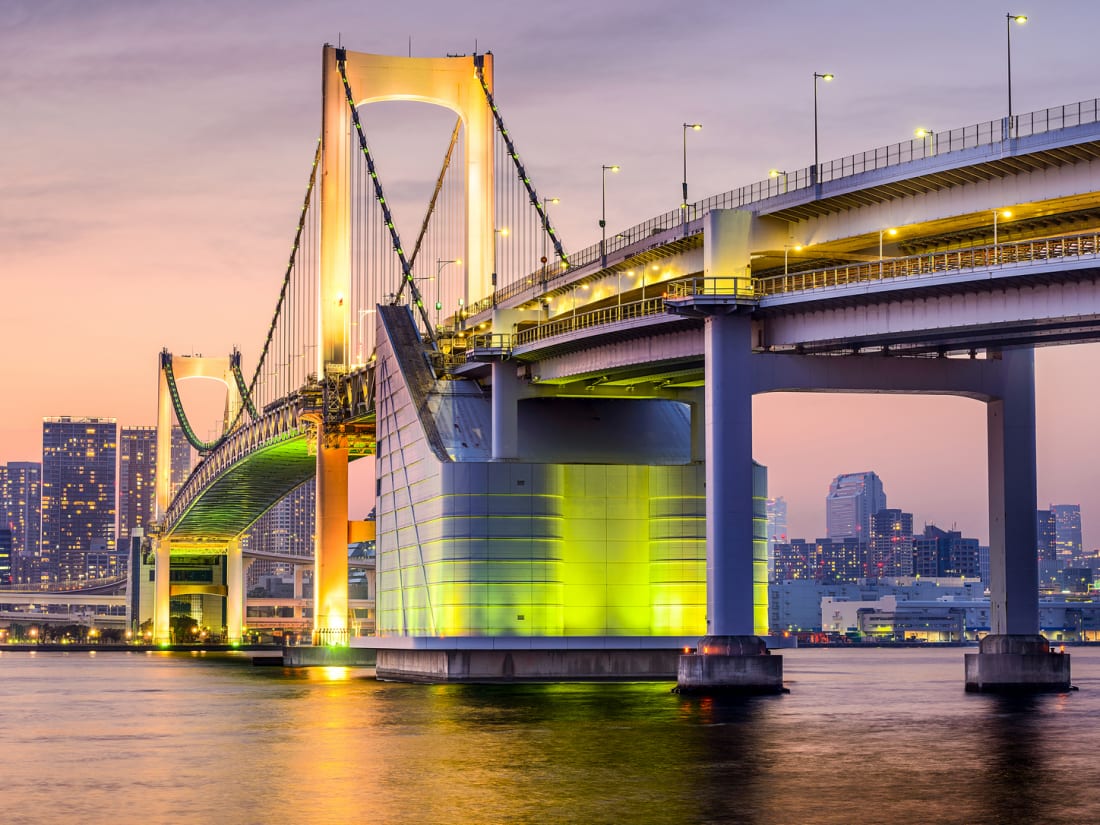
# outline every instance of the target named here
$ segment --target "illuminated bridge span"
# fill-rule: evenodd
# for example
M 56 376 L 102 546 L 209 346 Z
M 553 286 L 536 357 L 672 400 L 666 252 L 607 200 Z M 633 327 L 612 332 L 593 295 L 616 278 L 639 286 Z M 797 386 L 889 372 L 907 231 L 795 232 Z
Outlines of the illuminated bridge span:
M 503 639 L 584 637 L 595 649 L 692 647 L 697 636 L 749 637 L 766 633 L 766 559 L 753 531 L 765 490 L 763 471 L 751 463 L 751 395 L 771 391 L 874 391 L 953 394 L 981 401 L 988 408 L 993 634 L 1017 638 L 1036 633 L 1033 345 L 1095 340 L 1100 324 L 1098 277 L 1100 114 L 1095 100 L 954 130 L 791 172 L 666 213 L 567 255 L 492 95 L 492 55 L 413 60 L 324 48 L 324 127 L 270 330 L 248 383 L 236 355 L 221 360 L 162 357 L 162 439 L 174 416 L 186 420 L 174 383 L 189 377 L 216 378 L 228 386 L 224 434 L 204 448 L 207 457 L 171 503 L 161 475 L 158 561 L 228 552 L 227 597 L 239 589 L 238 536 L 280 496 L 315 474 L 318 483 L 316 641 L 347 641 L 347 462 L 374 454 L 377 479 L 378 622 L 381 673 L 417 678 L 422 666 L 448 679 L 450 664 L 428 666 L 415 650 L 503 650 Z M 399 233 L 368 140 L 367 104 L 397 98 L 446 107 L 456 113 L 455 127 L 441 139 L 442 168 L 417 233 Z M 171 596 L 158 578 L 158 606 Z

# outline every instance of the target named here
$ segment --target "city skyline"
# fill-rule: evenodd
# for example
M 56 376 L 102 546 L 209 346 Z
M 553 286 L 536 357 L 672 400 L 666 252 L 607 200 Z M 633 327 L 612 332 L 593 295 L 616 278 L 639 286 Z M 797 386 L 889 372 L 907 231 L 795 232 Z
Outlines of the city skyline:
M 701 3 L 683 32 L 668 25 L 680 16 L 658 3 L 561 4 L 535 23 L 503 3 L 484 3 L 475 14 L 439 3 L 413 9 L 364 9 L 343 1 L 313 4 L 308 10 L 286 3 L 131 5 L 10 3 L 0 14 L 0 82 L 15 128 L 0 135 L 0 211 L 8 256 L 0 320 L 11 339 L 34 342 L 31 355 L 11 346 L 0 357 L 0 377 L 21 390 L 0 398 L 0 459 L 32 460 L 43 416 L 115 416 L 123 426 L 147 425 L 155 419 L 155 368 L 159 349 L 222 355 L 238 344 L 251 364 L 274 303 L 317 133 L 319 48 L 325 40 L 363 51 L 423 55 L 494 50 L 498 98 L 540 194 L 562 198 L 553 215 L 569 250 L 597 241 L 601 164 L 622 165 L 607 191 L 608 227 L 626 227 L 679 204 L 682 121 L 704 124 L 687 142 L 690 200 L 765 178 L 769 168 L 797 169 L 812 162 L 810 78 L 818 70 L 837 75 L 819 100 L 822 160 L 908 139 L 918 125 L 940 131 L 1004 115 L 1004 10 L 999 3 L 929 3 L 903 19 L 908 38 L 954 55 L 952 63 L 897 61 L 895 32 L 902 19 L 869 2 L 837 2 L 820 21 L 736 3 Z M 818 480 L 838 467 L 875 468 L 891 479 L 891 497 L 907 503 L 917 521 L 961 524 L 986 541 L 984 410 L 973 401 L 905 396 L 800 396 L 757 397 L 755 407 L 755 458 L 769 467 L 769 490 L 791 502 L 790 534 L 825 521 Z M 1095 533 L 1100 491 L 1093 456 L 1100 446 L 1087 415 L 1095 397 L 1079 380 L 1098 351 L 1092 346 L 1040 350 L 1038 357 L 1039 501 L 1082 501 L 1085 545 Z M 1071 3 L 1032 12 L 1014 45 L 1014 109 L 1019 112 L 1096 97 L 1100 90 L 1088 77 L 1092 6 Z M 412 227 L 434 177 L 437 142 L 409 135 L 403 148 L 386 119 L 403 104 L 383 104 L 367 126 L 378 125 L 376 151 L 402 226 Z M 370 510 L 362 461 L 352 511 Z M 54 368 L 99 357 L 99 362 L 57 381 Z M 669 53 L 692 55 L 682 71 L 669 72 Z M 781 50 L 758 32 L 784 32 Z M 201 421 L 217 419 L 221 404 L 198 395 L 213 411 Z M 449 115 L 424 117 L 425 133 Z M 733 40 L 746 63 L 728 59 Z M 863 41 L 859 50 L 840 46 L 855 36 Z

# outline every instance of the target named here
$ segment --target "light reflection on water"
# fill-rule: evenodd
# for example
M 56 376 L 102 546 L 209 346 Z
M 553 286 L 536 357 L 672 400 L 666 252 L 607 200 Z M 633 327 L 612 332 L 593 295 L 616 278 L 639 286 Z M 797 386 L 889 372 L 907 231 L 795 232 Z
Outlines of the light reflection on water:
M 378 684 L 367 670 L 344 668 L 288 669 L 243 665 L 240 658 L 167 654 L 0 653 L 0 752 L 6 756 L 1 787 L 5 822 L 458 823 L 530 822 L 777 823 L 931 822 L 944 823 L 1070 823 L 1095 821 L 1100 789 L 1095 773 L 1095 721 L 1100 715 L 1100 650 L 1071 648 L 1078 693 L 1011 700 L 963 693 L 961 650 L 784 650 L 789 695 L 741 700 L 677 697 L 666 683 L 485 686 Z

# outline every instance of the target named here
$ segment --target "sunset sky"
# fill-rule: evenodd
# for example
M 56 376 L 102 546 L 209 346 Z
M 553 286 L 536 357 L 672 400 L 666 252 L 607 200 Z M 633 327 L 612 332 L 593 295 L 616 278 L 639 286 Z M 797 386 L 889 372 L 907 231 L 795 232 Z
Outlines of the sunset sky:
M 408 54 L 430 56 L 491 50 L 496 56 L 496 98 L 540 193 L 562 198 L 554 214 L 567 250 L 598 241 L 601 164 L 623 166 L 607 187 L 609 232 L 678 206 L 684 121 L 703 123 L 703 131 L 688 136 L 692 200 L 765 178 L 769 168 L 797 169 L 813 162 L 813 72 L 836 74 L 819 99 L 822 161 L 907 139 L 918 125 L 940 131 L 1002 117 L 1006 110 L 1005 12 L 1028 13 L 1030 22 L 1013 30 L 1013 108 L 1020 113 L 1100 96 L 1095 57 L 1100 5 L 1085 0 L 1015 6 L 985 1 L 904 3 L 863 0 L 743 2 L 739 0 L 555 0 L 288 2 L 273 0 L 4 0 L 0 5 L 0 325 L 0 461 L 40 460 L 42 416 L 111 416 L 124 425 L 155 423 L 157 352 L 224 354 L 237 345 L 252 365 L 274 307 L 319 129 L 321 46 L 327 41 L 365 52 Z M 789 500 L 791 535 L 811 538 L 824 533 L 824 496 L 834 474 L 876 469 L 883 479 L 890 505 L 914 511 L 916 525 L 931 521 L 986 539 L 984 407 L 973 401 L 914 397 L 760 396 L 755 403 L 755 457 L 770 468 L 770 491 Z M 1043 349 L 1038 356 L 1039 503 L 1082 503 L 1086 545 L 1100 543 L 1100 429 L 1096 425 L 1098 348 L 1091 345 Z M 424 159 L 393 137 L 372 146 L 400 223 L 413 229 L 439 167 L 436 148 Z M 435 144 L 446 147 L 450 115 Z M 359 498 L 352 515 L 371 506 Z

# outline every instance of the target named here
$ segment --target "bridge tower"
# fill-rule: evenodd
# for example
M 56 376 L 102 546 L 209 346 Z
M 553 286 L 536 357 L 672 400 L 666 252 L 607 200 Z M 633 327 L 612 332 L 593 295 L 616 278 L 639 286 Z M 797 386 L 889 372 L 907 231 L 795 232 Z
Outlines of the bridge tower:
M 239 419 L 243 402 L 234 371 L 240 365 L 237 353 L 225 357 L 175 356 L 165 352 L 161 356 L 159 376 L 158 401 L 155 515 L 157 523 L 163 522 L 171 500 L 171 451 L 174 410 L 183 408 L 173 403 L 174 386 L 185 380 L 199 379 L 214 380 L 225 385 L 227 392 L 225 420 L 227 428 Z M 154 641 L 158 644 L 170 642 L 170 601 L 172 593 L 170 575 L 172 539 L 158 535 L 153 542 L 155 556 Z M 228 641 L 235 642 L 241 639 L 244 615 L 242 558 L 239 543 L 234 541 L 217 550 L 225 553 L 227 561 L 226 614 Z M 203 554 L 209 554 L 213 548 L 202 547 Z M 189 427 L 184 419 L 180 426 Z
M 494 228 L 493 117 L 476 68 L 480 65 L 488 89 L 492 89 L 492 56 L 432 58 L 410 58 L 357 53 L 325 45 L 323 52 L 323 115 L 321 149 L 321 228 L 317 375 L 324 380 L 326 393 L 337 394 L 352 357 L 349 346 L 352 242 L 349 173 L 353 148 L 348 139 L 352 118 L 345 84 L 354 91 L 356 107 L 383 101 L 416 101 L 451 109 L 462 119 L 465 135 L 466 236 L 465 241 L 465 304 L 490 292 Z M 348 644 L 347 567 L 348 523 L 348 442 L 339 422 L 321 421 L 317 436 L 317 488 L 314 593 L 314 644 Z

